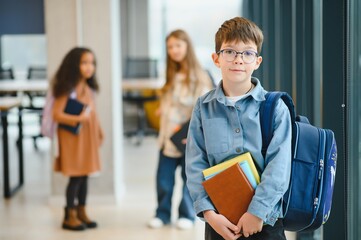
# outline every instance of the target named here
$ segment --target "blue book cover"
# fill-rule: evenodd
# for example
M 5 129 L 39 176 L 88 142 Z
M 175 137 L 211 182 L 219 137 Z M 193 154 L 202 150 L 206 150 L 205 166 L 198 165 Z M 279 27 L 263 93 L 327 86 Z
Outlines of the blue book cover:
M 83 110 L 83 109 L 87 106 L 76 99 L 68 98 L 64 111 L 65 113 L 73 115 L 80 115 Z M 74 134 L 78 134 L 80 130 L 81 126 L 81 125 L 79 122 L 76 126 L 72 126 L 64 124 L 59 124 L 59 128 L 60 127 L 69 131 L 73 133 Z
M 253 174 L 252 173 L 249 163 L 246 161 L 242 161 L 244 162 L 240 162 L 239 164 L 242 170 L 245 174 L 248 180 L 253 188 L 254 189 L 256 189 L 257 185 L 256 179 L 255 178 Z

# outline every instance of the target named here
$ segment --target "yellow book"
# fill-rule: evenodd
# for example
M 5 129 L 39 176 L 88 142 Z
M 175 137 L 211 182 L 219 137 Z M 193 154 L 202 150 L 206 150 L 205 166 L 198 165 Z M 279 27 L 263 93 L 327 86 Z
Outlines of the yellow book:
M 239 163 L 245 161 L 247 161 L 256 180 L 257 184 L 261 183 L 260 182 L 260 177 L 257 170 L 252 157 L 250 153 L 248 152 L 247 152 L 231 159 L 225 161 L 221 163 L 207 169 L 203 170 L 203 175 L 206 180 L 209 176 L 214 175 L 222 171 L 235 164 L 235 163 Z

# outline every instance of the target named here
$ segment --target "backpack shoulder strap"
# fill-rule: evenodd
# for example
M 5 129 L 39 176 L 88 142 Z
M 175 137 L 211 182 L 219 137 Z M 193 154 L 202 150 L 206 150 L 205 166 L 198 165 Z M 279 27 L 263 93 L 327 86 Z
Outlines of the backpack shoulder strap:
M 287 106 L 290 112 L 291 122 L 295 122 L 295 114 L 294 105 L 292 99 L 286 92 L 281 92 L 276 91 L 272 92 L 268 92 L 265 96 L 266 100 L 262 102 L 259 110 L 260 114 L 260 121 L 262 136 L 262 154 L 265 158 L 267 149 L 271 141 L 273 134 L 274 118 L 274 114 L 277 103 L 280 98 L 282 99 Z

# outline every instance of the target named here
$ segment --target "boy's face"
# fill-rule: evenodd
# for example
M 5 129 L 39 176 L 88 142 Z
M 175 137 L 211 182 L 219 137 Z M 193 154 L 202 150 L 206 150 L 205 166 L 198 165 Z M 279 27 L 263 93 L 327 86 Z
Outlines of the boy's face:
M 222 45 L 220 50 L 226 50 L 217 54 L 218 53 L 212 53 L 212 58 L 216 66 L 221 69 L 222 77 L 224 82 L 238 84 L 249 83 L 254 70 L 258 69 L 262 61 L 262 57 L 256 55 L 257 51 L 257 47 L 255 43 L 251 42 L 246 43 L 242 42 L 224 42 Z M 232 58 L 232 50 L 238 52 L 236 56 Z M 254 61 L 250 62 L 253 58 L 254 57 Z M 239 52 L 244 52 L 240 55 Z

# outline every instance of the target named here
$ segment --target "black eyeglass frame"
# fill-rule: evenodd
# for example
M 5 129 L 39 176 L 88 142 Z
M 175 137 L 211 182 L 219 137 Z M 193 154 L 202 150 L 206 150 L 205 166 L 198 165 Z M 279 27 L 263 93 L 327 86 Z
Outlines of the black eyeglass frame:
M 240 55 L 241 55 L 242 60 L 247 64 L 253 63 L 259 55 L 258 52 L 251 50 L 237 51 L 233 49 L 229 49 L 225 48 L 227 49 L 223 49 L 217 52 L 218 56 L 219 54 L 220 56 L 221 52 L 223 57 L 223 52 L 226 51 L 226 50 L 235 52 L 236 54 L 233 60 L 230 61 L 226 60 L 227 62 L 231 62 L 235 60 L 239 54 Z M 255 54 L 254 60 L 250 62 L 246 62 L 243 57 L 245 52 L 251 52 Z

